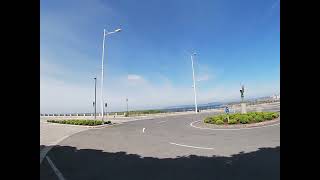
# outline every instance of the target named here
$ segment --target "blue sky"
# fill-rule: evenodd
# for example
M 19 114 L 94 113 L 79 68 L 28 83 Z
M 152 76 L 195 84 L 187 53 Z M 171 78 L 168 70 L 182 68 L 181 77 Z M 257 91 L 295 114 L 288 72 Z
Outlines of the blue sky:
M 185 51 L 196 51 L 195 66 L 199 103 L 204 103 L 240 99 L 239 87 L 241 83 L 245 84 L 247 97 L 265 96 L 280 92 L 280 0 L 201 0 L 141 0 L 137 1 L 109 0 L 79 0 L 57 1 L 41 0 L 40 41 L 41 85 L 40 83 L 41 112 L 92 112 L 92 102 L 94 95 L 93 77 L 97 76 L 100 82 L 103 29 L 110 31 L 121 27 L 122 32 L 110 35 L 106 40 L 104 100 L 109 102 L 110 111 L 126 110 L 125 98 L 129 97 L 129 109 L 154 108 L 193 103 L 192 74 L 190 57 Z

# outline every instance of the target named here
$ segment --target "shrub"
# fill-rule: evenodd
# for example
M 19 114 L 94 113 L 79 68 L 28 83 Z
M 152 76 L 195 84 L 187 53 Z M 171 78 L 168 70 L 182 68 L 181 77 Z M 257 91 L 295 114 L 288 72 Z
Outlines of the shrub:
M 225 123 L 223 121 L 219 119 L 219 120 L 216 121 L 215 124 L 220 125 Z
M 94 126 L 95 125 L 102 125 L 102 121 L 100 120 L 80 120 L 78 119 L 74 120 L 70 119 L 72 120 L 47 120 L 47 122 L 57 123 L 64 124 L 82 125 Z M 109 121 L 107 121 L 107 123 L 112 123 Z
M 272 114 L 265 114 L 264 117 L 265 120 L 272 120 L 273 119 Z
M 211 123 L 213 118 L 211 117 L 206 117 L 204 120 L 205 123 Z
M 226 123 L 231 124 L 237 124 L 239 123 L 244 124 L 257 122 L 261 122 L 267 120 L 271 120 L 276 118 L 279 117 L 279 113 L 275 112 L 249 112 L 246 114 L 242 114 L 238 113 L 232 114 L 229 115 L 229 122 L 226 114 L 217 115 L 217 116 L 206 117 L 204 120 L 205 123 L 218 124 L 222 124 Z M 223 123 L 220 122 L 222 121 Z
M 238 114 L 235 119 L 239 122 L 245 121 L 248 120 L 248 115 L 246 114 Z
M 261 115 L 257 115 L 255 118 L 255 122 L 262 122 L 263 121 L 263 117 Z
M 224 114 L 217 117 L 220 117 L 220 120 L 224 121 L 222 122 L 227 122 L 228 120 L 227 116 L 228 115 Z
M 252 115 L 248 115 L 249 124 L 250 123 L 254 121 L 254 117 Z
M 228 123 L 229 124 L 237 124 L 237 120 L 233 119 L 230 119 Z
M 214 123 L 219 120 L 222 120 L 217 116 L 216 116 L 212 118 L 212 122 L 214 122 Z
M 256 113 L 254 112 L 248 112 L 247 114 L 248 118 L 249 116 L 254 117 L 256 116 Z
M 275 113 L 277 112 L 273 113 L 272 114 L 273 119 L 274 118 L 278 118 L 279 117 L 279 113 Z
M 234 119 L 235 118 L 237 114 L 230 114 L 229 117 L 230 119 Z
M 213 116 L 215 117 L 206 117 L 204 121 L 206 123 L 207 123 L 216 124 L 214 123 L 218 120 L 221 120 L 221 118 L 217 116 Z
M 249 123 L 249 120 L 247 116 L 243 116 L 240 120 L 239 122 L 242 124 L 246 124 Z

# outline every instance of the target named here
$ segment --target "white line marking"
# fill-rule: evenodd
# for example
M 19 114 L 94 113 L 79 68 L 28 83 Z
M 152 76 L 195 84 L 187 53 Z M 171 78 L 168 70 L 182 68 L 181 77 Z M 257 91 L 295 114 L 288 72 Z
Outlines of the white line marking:
M 59 180 L 65 180 L 65 179 L 62 174 L 56 167 L 48 156 L 46 156 L 46 158 L 51 167 L 57 176 Z
M 268 125 L 256 127 L 243 128 L 233 129 L 220 129 L 216 128 L 218 129 L 208 128 L 204 128 L 195 126 L 192 124 L 200 121 L 202 120 L 198 120 L 198 121 L 191 122 L 190 125 L 191 126 L 195 128 L 201 129 L 214 130 L 239 130 L 254 129 L 268 127 L 279 125 L 280 125 L 280 123 Z
M 49 151 L 57 144 L 70 136 L 72 135 L 67 135 L 65 136 L 64 136 L 56 141 L 48 145 L 40 151 L 40 164 L 41 164 L 44 158 Z
M 200 149 L 204 149 L 211 150 L 214 148 L 202 147 L 192 146 L 180 144 L 170 142 L 170 144 L 180 146 L 193 148 Z
M 159 121 L 161 122 L 156 122 L 159 123 L 163 123 L 167 121 Z
M 146 128 L 143 128 L 143 134 L 145 129 Z

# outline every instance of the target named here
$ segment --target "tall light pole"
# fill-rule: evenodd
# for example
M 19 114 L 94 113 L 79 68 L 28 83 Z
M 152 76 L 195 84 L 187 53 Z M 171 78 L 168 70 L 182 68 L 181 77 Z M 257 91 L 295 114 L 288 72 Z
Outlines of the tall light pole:
M 129 115 L 128 112 L 128 98 L 126 98 L 127 111 L 127 115 Z
M 105 104 L 106 113 L 107 115 L 107 101 Z M 103 120 L 104 118 L 104 113 L 103 115 Z
M 102 67 L 101 71 L 102 69 L 101 78 L 101 101 L 100 99 L 101 103 L 101 107 L 102 121 L 103 119 L 104 108 L 103 105 L 104 107 L 103 94 L 103 76 L 104 68 L 103 70 L 104 64 L 104 57 L 105 37 L 110 34 L 117 33 L 115 32 L 119 32 L 122 30 L 120 29 L 116 29 L 115 31 L 109 32 L 107 32 L 104 28 L 103 39 L 103 43 L 102 58 Z
M 94 78 L 95 86 L 95 92 L 94 105 L 94 119 L 96 119 L 96 77 Z
M 193 84 L 194 94 L 195 108 L 195 112 L 198 113 L 197 104 L 197 99 L 196 90 L 195 77 L 194 68 L 193 63 L 194 65 L 193 60 L 194 55 L 196 55 L 196 53 L 192 53 L 191 56 L 192 67 L 193 77 Z

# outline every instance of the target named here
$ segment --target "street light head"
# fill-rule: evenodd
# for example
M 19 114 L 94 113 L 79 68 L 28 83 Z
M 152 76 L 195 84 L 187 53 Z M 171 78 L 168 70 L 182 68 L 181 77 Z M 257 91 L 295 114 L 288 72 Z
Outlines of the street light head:
M 121 30 L 122 29 L 117 29 L 113 32 L 120 32 Z

